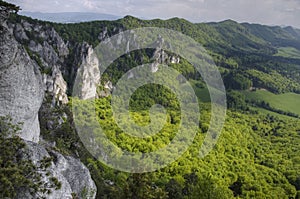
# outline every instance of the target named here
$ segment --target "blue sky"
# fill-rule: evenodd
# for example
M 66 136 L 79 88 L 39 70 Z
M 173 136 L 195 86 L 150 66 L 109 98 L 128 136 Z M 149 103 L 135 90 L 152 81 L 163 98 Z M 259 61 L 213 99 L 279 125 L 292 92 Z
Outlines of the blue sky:
M 21 6 L 24 11 L 55 12 L 94 12 L 110 14 L 120 16 L 131 15 L 143 18 L 161 18 L 163 19 L 175 17 L 179 17 L 187 19 L 193 22 L 200 22 L 221 21 L 227 19 L 232 19 L 241 22 L 261 23 L 271 25 L 291 25 L 300 28 L 300 0 L 6 0 Z

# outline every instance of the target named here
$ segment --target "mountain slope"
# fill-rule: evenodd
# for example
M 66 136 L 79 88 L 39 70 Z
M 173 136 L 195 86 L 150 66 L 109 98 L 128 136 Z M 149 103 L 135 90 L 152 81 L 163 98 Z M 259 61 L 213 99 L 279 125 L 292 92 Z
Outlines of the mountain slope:
M 69 155 L 82 160 L 87 166 L 97 187 L 97 198 L 197 198 L 206 196 L 218 198 L 295 198 L 300 196 L 300 169 L 299 152 L 300 128 L 299 119 L 291 117 L 285 118 L 278 118 L 253 109 L 242 94 L 241 90 L 269 89 L 274 93 L 299 92 L 300 59 L 277 56 L 278 41 L 285 41 L 285 45 L 299 41 L 297 29 L 270 27 L 236 23 L 232 21 L 225 21 L 220 23 L 194 24 L 182 19 L 158 20 L 141 20 L 130 16 L 114 21 L 99 21 L 74 24 L 58 24 L 34 20 L 13 14 L 4 28 L 8 28 L 12 39 L 16 41 L 30 60 L 42 74 L 45 97 L 39 112 L 41 135 L 48 150 L 53 151 L 48 155 L 53 156 L 55 165 L 70 159 Z M 178 102 L 168 89 L 155 85 L 138 89 L 132 97 L 130 115 L 138 124 L 147 125 L 151 121 L 148 108 L 157 103 L 166 105 L 167 115 L 166 123 L 159 117 L 156 121 L 167 124 L 157 135 L 141 139 L 129 135 L 118 127 L 113 117 L 110 94 L 117 80 L 127 71 L 137 65 L 154 61 L 166 64 L 176 69 L 190 81 L 199 95 L 207 94 L 204 83 L 189 63 L 178 55 L 156 49 L 148 49 L 131 52 L 119 58 L 100 79 L 102 85 L 96 85 L 99 81 L 98 71 L 93 73 L 101 61 L 93 53 L 93 47 L 111 36 L 127 29 L 152 26 L 168 28 L 179 31 L 190 36 L 207 48 L 214 59 L 222 74 L 227 89 L 228 111 L 226 122 L 218 143 L 208 156 L 199 159 L 199 150 L 206 135 L 210 121 L 210 106 L 208 99 L 198 104 L 201 109 L 199 127 L 194 141 L 188 150 L 177 160 L 164 168 L 152 173 L 138 174 L 131 174 L 115 170 L 102 163 L 90 155 L 83 146 L 77 133 L 74 122 L 78 122 L 88 129 L 89 122 L 96 121 L 106 130 L 105 134 L 115 145 L 127 152 L 138 152 L 147 153 L 163 147 L 171 142 L 181 121 L 178 111 Z M 82 78 L 80 98 L 85 99 L 96 93 L 98 97 L 94 104 L 89 101 L 71 97 L 75 78 L 78 73 Z M 78 110 L 82 112 L 73 118 L 72 111 L 72 102 L 79 102 Z M 82 177 L 76 177 L 77 171 L 70 176 L 75 186 Z M 97 117 L 91 121 L 88 110 L 95 110 Z M 82 197 L 80 191 L 76 189 L 76 197 Z M 268 33 L 274 36 L 270 39 L 266 37 Z M 93 128 L 93 132 L 98 133 L 97 128 Z M 78 171 L 76 166 L 71 170 Z M 3 94 L 9 95 L 9 90 Z M 56 154 L 63 153 L 64 157 Z

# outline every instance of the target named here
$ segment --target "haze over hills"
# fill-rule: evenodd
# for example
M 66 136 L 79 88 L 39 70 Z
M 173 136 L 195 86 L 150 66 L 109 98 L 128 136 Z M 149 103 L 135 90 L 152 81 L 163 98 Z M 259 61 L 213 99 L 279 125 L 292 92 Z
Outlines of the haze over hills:
M 36 12 L 24 11 L 20 11 L 20 15 L 26 16 L 35 19 L 57 23 L 75 23 L 86 22 L 103 20 L 107 20 L 111 21 L 123 18 L 125 16 L 120 16 L 112 14 L 99 13 L 91 12 L 59 12 L 55 13 L 45 12 Z M 290 26 L 283 25 L 279 25 L 264 25 L 266 26 L 273 27 L 277 26 L 277 27 L 286 28 L 298 29 L 298 33 L 300 31 L 298 28 Z M 154 18 L 137 17 L 140 19 L 146 20 L 147 19 L 156 19 Z M 218 22 L 206 22 L 204 23 L 211 24 L 220 23 Z M 238 23 L 245 24 L 250 24 L 246 22 L 240 22 Z M 203 22 L 191 21 L 193 23 L 201 23 Z M 227 20 L 223 20 L 226 21 L 236 21 L 234 20 L 229 19 Z M 166 20 L 169 18 L 163 18 Z M 251 24 L 256 24 L 256 23 L 249 23 Z M 257 23 L 257 25 L 259 25 L 259 23 Z
M 109 14 L 96 13 L 86 12 L 70 12 L 52 13 L 32 12 L 31 12 L 24 11 L 19 14 L 30 17 L 34 19 L 38 19 L 40 20 L 53 22 L 60 23 L 75 23 L 92 21 L 101 20 L 116 20 L 120 18 L 122 18 L 121 17 Z

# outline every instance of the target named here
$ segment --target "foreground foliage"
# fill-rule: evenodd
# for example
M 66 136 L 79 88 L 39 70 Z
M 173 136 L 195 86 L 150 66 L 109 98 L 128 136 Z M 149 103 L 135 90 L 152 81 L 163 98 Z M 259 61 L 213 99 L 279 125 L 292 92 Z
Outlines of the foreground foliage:
M 45 198 L 45 195 L 50 194 L 52 189 L 60 189 L 61 183 L 54 177 L 49 174 L 51 173 L 45 175 L 47 169 L 51 164 L 52 158 L 44 158 L 39 162 L 35 164 L 32 161 L 29 157 L 26 157 L 26 144 L 17 134 L 20 129 L 18 125 L 13 124 L 11 118 L 1 116 L 0 119 L 0 198 L 15 198 L 17 194 L 28 190 L 31 194 L 36 196 L 40 198 Z

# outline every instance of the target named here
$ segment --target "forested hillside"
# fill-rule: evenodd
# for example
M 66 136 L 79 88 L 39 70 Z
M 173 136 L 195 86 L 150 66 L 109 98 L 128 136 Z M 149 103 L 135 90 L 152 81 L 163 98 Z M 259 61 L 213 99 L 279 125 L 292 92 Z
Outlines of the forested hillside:
M 183 19 L 175 18 L 167 20 L 141 20 L 130 16 L 114 21 L 98 21 L 75 24 L 61 24 L 39 21 L 17 15 L 10 15 L 9 24 L 25 22 L 42 25 L 45 29 L 53 27 L 68 45 L 69 54 L 65 57 L 63 76 L 67 83 L 69 103 L 51 106 L 51 98 L 44 98 L 44 108 L 39 111 L 42 138 L 56 143 L 54 149 L 64 154 L 80 157 L 90 171 L 97 188 L 97 198 L 131 198 L 135 199 L 162 198 L 190 198 L 195 199 L 210 198 L 300 198 L 300 53 L 300 31 L 291 27 L 273 27 L 255 24 L 239 23 L 229 20 L 217 23 L 202 23 L 194 24 Z M 180 125 L 180 107 L 177 98 L 168 88 L 154 84 L 141 87 L 132 96 L 129 108 L 132 120 L 143 126 L 150 124 L 149 109 L 155 104 L 162 104 L 166 110 L 166 122 L 158 134 L 141 139 L 127 134 L 116 125 L 111 105 L 111 97 L 107 82 L 113 85 L 129 70 L 139 65 L 153 62 L 155 49 L 146 49 L 129 52 L 113 62 L 101 77 L 101 83 L 97 88 L 98 98 L 93 102 L 72 97 L 75 69 L 74 60 L 78 59 L 76 49 L 80 43 L 85 42 L 95 47 L 102 41 L 122 31 L 141 27 L 161 27 L 178 31 L 192 38 L 205 47 L 219 69 L 226 88 L 228 110 L 224 127 L 217 144 L 205 158 L 199 158 L 199 150 L 208 130 L 211 113 L 210 99 L 207 86 L 191 64 L 180 56 L 166 51 L 168 55 L 176 57 L 179 61 L 166 63 L 184 76 L 192 86 L 199 100 L 200 118 L 199 127 L 193 143 L 179 159 L 166 167 L 150 173 L 134 174 L 123 172 L 110 168 L 94 158 L 84 147 L 73 124 L 80 123 L 83 127 L 91 123 L 90 110 L 94 110 L 97 116 L 96 123 L 101 125 L 106 135 L 115 145 L 129 152 L 148 153 L 168 145 L 172 140 Z M 43 66 L 40 56 L 30 50 L 28 40 L 18 40 L 40 67 L 40 72 L 50 75 L 52 71 Z M 68 115 L 54 131 L 48 127 L 50 121 L 62 114 Z M 38 43 L 44 43 L 42 36 L 33 31 L 25 31 L 29 39 Z M 71 112 L 75 103 L 78 113 L 74 119 Z M 158 114 L 157 123 L 164 122 Z M 188 83 L 182 82 L 183 87 Z M 285 100 L 289 103 L 280 103 Z M 98 132 L 95 127 L 94 132 Z M 278 97 L 279 101 L 274 100 Z

